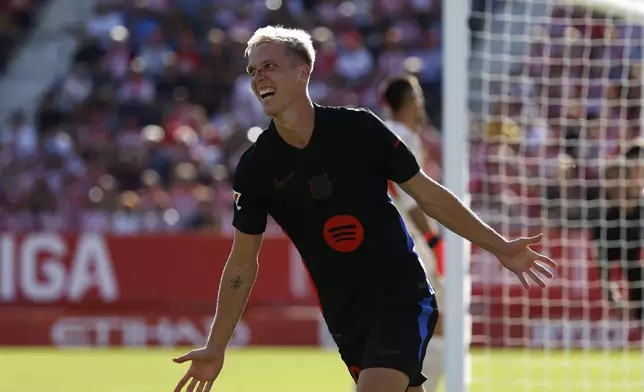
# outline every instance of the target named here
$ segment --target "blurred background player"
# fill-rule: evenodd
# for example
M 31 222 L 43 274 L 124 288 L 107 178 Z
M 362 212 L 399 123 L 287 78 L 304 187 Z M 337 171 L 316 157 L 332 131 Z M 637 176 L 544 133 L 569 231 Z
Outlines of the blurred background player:
M 383 83 L 381 92 L 383 103 L 390 112 L 387 124 L 392 131 L 399 136 L 412 152 L 422 168 L 426 158 L 421 134 L 428 124 L 423 91 L 417 79 L 412 74 L 393 78 Z M 440 308 L 444 309 L 440 296 L 442 292 L 443 262 L 443 252 L 441 236 L 437 223 L 427 217 L 416 203 L 414 199 L 401 189 L 396 183 L 389 182 L 389 191 L 394 203 L 400 212 L 414 240 L 416 250 L 423 262 L 430 279 L 436 288 Z M 442 323 L 439 318 L 433 337 L 428 346 L 424 364 L 423 371 L 427 378 L 424 386 L 427 392 L 432 392 L 436 391 L 443 372 L 444 344 L 442 333 Z
M 644 152 L 640 143 L 636 142 L 626 150 L 624 158 L 610 163 L 605 170 L 606 186 L 599 191 L 606 203 L 599 203 L 599 207 L 590 211 L 589 218 L 592 227 L 591 236 L 595 246 L 600 277 L 605 296 L 613 308 L 620 310 L 626 310 L 637 323 L 639 328 L 644 327 L 644 268 L 641 261 L 642 247 L 641 243 L 643 210 L 642 196 L 643 188 L 642 156 Z M 619 267 L 623 276 L 627 278 L 627 298 L 624 299 L 615 283 L 611 282 L 612 273 L 615 267 Z

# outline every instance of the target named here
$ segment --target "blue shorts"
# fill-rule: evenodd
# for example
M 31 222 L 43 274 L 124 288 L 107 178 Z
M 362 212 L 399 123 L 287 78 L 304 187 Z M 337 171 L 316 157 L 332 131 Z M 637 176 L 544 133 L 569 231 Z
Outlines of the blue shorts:
M 421 372 L 427 346 L 433 334 L 439 315 L 436 299 L 433 294 L 420 300 L 414 299 L 395 298 L 383 305 L 376 314 L 369 326 L 358 333 L 350 341 L 339 344 L 339 351 L 356 384 L 360 373 L 363 369 L 379 367 L 399 370 L 409 377 L 411 387 L 420 386 L 426 381 L 426 377 Z

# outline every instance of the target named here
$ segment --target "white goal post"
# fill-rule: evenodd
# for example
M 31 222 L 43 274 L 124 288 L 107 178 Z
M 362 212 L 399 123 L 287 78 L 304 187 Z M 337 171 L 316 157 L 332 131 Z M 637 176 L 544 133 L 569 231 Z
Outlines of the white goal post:
M 443 2 L 443 133 L 443 184 L 463 201 L 468 203 L 468 145 L 467 140 L 469 132 L 468 107 L 468 86 L 469 74 L 468 59 L 470 46 L 467 31 L 470 6 L 468 0 L 451 0 Z M 469 347 L 466 328 L 470 326 L 469 319 L 470 290 L 469 283 L 469 262 L 470 248 L 468 243 L 453 233 L 445 232 L 445 272 L 443 306 L 450 311 L 442 312 L 445 340 L 445 378 L 444 387 L 446 391 L 463 392 L 468 391 L 469 367 L 467 362 Z
M 644 350 L 641 330 L 636 331 L 623 313 L 616 315 L 603 296 L 594 261 L 594 247 L 588 238 L 583 212 L 594 203 L 579 188 L 602 187 L 603 175 L 597 174 L 611 156 L 618 156 L 625 143 L 637 135 L 644 136 L 643 108 L 636 119 L 631 109 L 643 106 L 644 54 L 644 0 L 484 0 L 485 7 L 473 10 L 471 0 L 443 0 L 443 183 L 458 197 L 471 204 L 476 213 L 506 236 L 517 237 L 544 231 L 543 250 L 561 264 L 557 275 L 547 289 L 524 292 L 513 278 L 492 266 L 494 261 L 451 232 L 446 232 L 444 297 L 445 371 L 444 392 L 560 391 L 644 391 Z M 472 20 L 478 21 L 478 31 L 468 34 Z M 623 294 L 625 285 L 616 280 Z

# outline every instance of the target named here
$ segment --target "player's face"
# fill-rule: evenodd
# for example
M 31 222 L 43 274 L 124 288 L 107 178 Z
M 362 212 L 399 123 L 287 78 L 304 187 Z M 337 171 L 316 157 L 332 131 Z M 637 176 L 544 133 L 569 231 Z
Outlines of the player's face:
M 306 65 L 296 60 L 294 55 L 290 53 L 285 45 L 274 43 L 266 43 L 254 49 L 249 55 L 248 73 L 251 77 L 251 86 L 254 93 L 263 106 L 265 114 L 272 117 L 279 115 L 291 104 L 293 100 L 306 91 L 306 85 L 301 77 L 306 76 Z
M 418 124 L 422 127 L 426 126 L 427 121 L 425 109 L 425 105 L 423 92 L 420 86 L 415 86 L 411 94 L 411 109 L 414 113 L 414 114 L 418 121 Z

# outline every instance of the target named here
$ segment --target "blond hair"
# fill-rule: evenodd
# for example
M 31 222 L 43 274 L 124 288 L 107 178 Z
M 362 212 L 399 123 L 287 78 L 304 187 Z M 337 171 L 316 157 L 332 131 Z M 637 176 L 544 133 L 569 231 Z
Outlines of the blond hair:
M 245 51 L 245 57 L 249 57 L 252 50 L 266 43 L 274 43 L 286 45 L 287 49 L 303 61 L 313 70 L 316 55 L 310 34 L 305 31 L 300 29 L 286 28 L 282 26 L 266 26 L 256 30 L 252 36 L 248 41 Z

